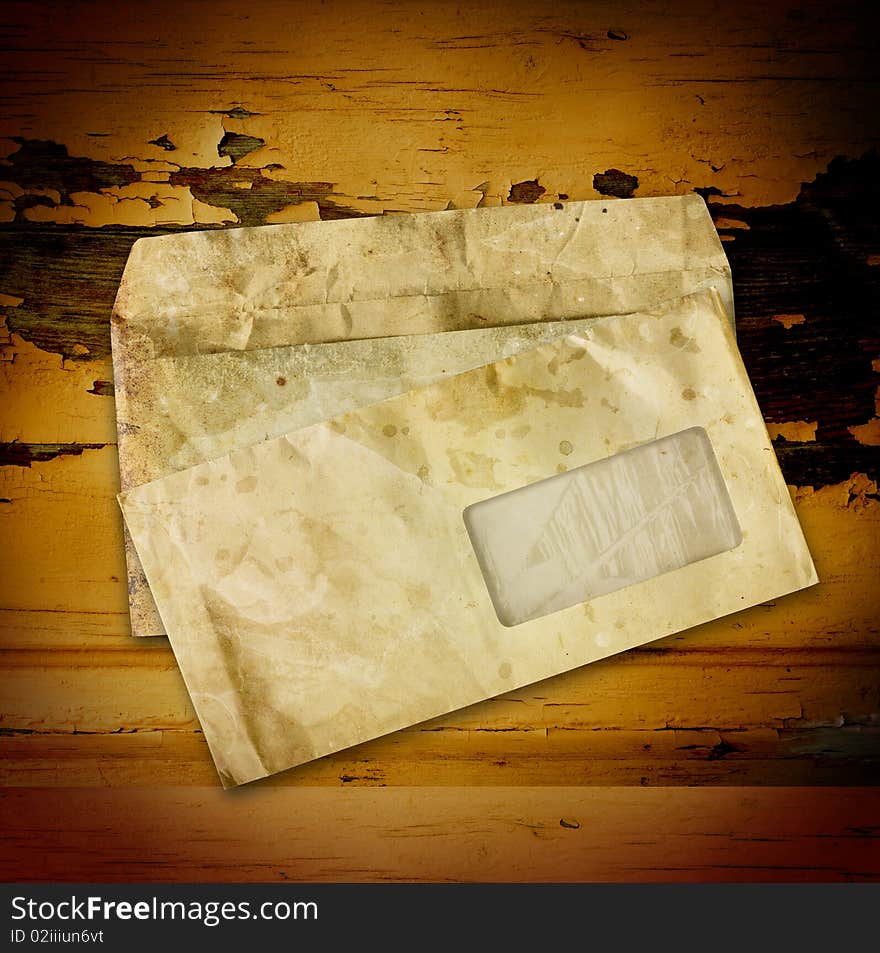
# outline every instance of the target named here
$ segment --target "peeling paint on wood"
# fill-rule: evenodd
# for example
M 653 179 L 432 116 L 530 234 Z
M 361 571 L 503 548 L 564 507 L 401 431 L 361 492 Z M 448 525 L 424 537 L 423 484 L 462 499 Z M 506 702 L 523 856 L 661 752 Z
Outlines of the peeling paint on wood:
M 246 156 L 265 145 L 265 140 L 257 137 L 237 133 L 227 132 L 223 136 L 218 145 L 218 155 L 222 157 L 229 157 L 234 164 Z
M 633 197 L 639 185 L 638 177 L 625 173 L 618 169 L 611 168 L 601 173 L 596 173 L 593 178 L 593 187 L 600 195 L 621 198 L 628 198 Z
M 176 147 L 166 134 L 164 134 L 154 139 L 149 140 L 149 144 L 158 146 L 165 151 L 175 151 Z
M 315 202 L 321 211 L 321 217 L 327 219 L 350 217 L 354 213 L 337 205 L 330 197 L 333 191 L 333 184 L 329 182 L 292 182 L 277 178 L 270 178 L 264 173 L 272 169 L 252 169 L 236 166 L 227 168 L 183 168 L 170 174 L 169 184 L 188 187 L 197 199 L 207 204 L 229 209 L 236 215 L 236 225 L 264 225 L 271 215 L 292 204 Z M 246 189 L 235 183 L 247 183 Z
M 859 159 L 837 159 L 814 182 L 804 184 L 796 202 L 770 208 L 746 208 L 728 203 L 709 203 L 715 220 L 735 216 L 745 225 L 725 247 L 733 269 L 739 344 L 766 419 L 778 432 L 777 447 L 787 481 L 798 486 L 837 483 L 856 471 L 880 476 L 880 455 L 875 437 L 876 397 L 880 376 L 873 365 L 880 351 L 874 318 L 880 278 L 866 261 L 874 248 L 880 247 L 880 193 L 880 158 L 872 152 Z M 24 300 L 6 316 L 10 329 L 43 348 L 78 358 L 106 357 L 109 352 L 109 312 L 130 246 L 138 237 L 180 229 L 105 227 L 101 230 L 20 223 L 0 228 L 0 269 L 5 274 L 3 291 Z M 206 206 L 230 209 L 239 225 L 297 218 L 285 210 L 314 203 L 323 219 L 355 214 L 336 203 L 330 182 L 292 182 L 267 176 L 273 170 L 231 166 L 206 168 L 182 167 L 169 174 L 169 184 L 183 188 Z M 42 158 L 40 189 L 69 194 L 72 176 L 81 185 L 85 160 L 70 160 L 66 149 L 41 143 L 36 151 Z M 791 420 L 816 421 L 814 446 L 809 453 L 782 443 Z M 509 187 L 509 202 L 534 202 L 542 197 L 545 189 L 533 178 Z M 115 181 L 123 167 L 99 167 L 99 175 Z M 34 172 L 20 178 L 37 188 Z M 794 313 L 801 321 L 778 319 Z
M 537 179 L 531 179 L 511 185 L 508 195 L 508 201 L 513 204 L 530 204 L 536 202 L 545 193 L 546 189 L 540 185 Z
M 29 467 L 35 462 L 44 462 L 66 455 L 80 455 L 86 450 L 102 449 L 106 444 L 83 444 L 79 443 L 63 444 L 42 444 L 22 443 L 17 441 L 9 443 L 0 443 L 0 466 L 14 466 Z
M 137 180 L 139 176 L 131 164 L 121 163 L 115 164 L 80 156 L 70 156 L 65 145 L 47 140 L 28 139 L 13 135 L 12 140 L 20 147 L 7 155 L 0 167 L 3 182 L 13 183 L 26 192 L 15 199 L 16 208 L 20 210 L 27 205 L 27 191 L 37 189 L 48 194 L 40 196 L 46 205 L 72 204 L 71 195 L 75 193 L 94 191 L 126 185 Z M 53 201 L 50 191 L 56 192 L 59 199 Z
M 109 396 L 111 397 L 115 395 L 114 385 L 112 381 L 102 380 L 94 380 L 92 388 L 87 389 L 89 393 L 99 396 Z

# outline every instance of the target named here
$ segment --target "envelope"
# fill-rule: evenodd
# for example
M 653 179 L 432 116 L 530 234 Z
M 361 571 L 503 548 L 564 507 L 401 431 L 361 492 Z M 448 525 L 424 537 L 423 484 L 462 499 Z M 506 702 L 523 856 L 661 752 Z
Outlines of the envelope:
M 133 246 L 113 311 L 112 336 L 121 483 L 125 490 L 230 451 L 514 353 L 550 332 L 524 325 L 636 311 L 699 289 L 716 286 L 732 318 L 730 268 L 702 198 L 694 196 L 548 204 L 210 231 L 141 239 Z M 134 635 L 160 635 L 163 630 L 131 540 L 126 533 L 132 630 Z M 426 335 L 417 345 L 405 339 Z
M 245 448 L 121 493 L 120 504 L 224 786 L 241 784 L 811 585 L 818 579 L 718 293 L 698 292 L 646 312 L 583 322 L 577 332 L 426 386 Z

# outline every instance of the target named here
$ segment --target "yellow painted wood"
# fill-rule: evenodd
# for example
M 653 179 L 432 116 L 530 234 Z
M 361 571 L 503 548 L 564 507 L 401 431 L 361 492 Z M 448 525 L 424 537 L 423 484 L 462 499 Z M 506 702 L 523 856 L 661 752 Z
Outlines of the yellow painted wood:
M 28 875 L 42 879 L 114 880 L 349 881 L 540 881 L 864 881 L 880 876 L 880 855 L 876 849 L 876 822 L 876 795 L 865 789 L 742 788 L 665 790 L 646 788 L 499 788 L 243 789 L 233 794 L 196 787 L 121 791 L 86 789 L 8 790 L 0 793 L 0 808 L 6 818 L 6 835 L 0 843 L 0 865 L 4 870 L 39 838 L 45 849 L 28 863 Z
M 0 870 L 7 878 L 158 879 L 867 879 L 879 876 L 877 789 L 850 787 L 877 778 L 880 668 L 880 508 L 876 484 L 856 472 L 833 486 L 791 488 L 822 582 L 807 592 L 305 766 L 239 792 L 223 794 L 166 641 L 133 644 L 128 633 L 112 396 L 110 361 L 79 348 L 71 361 L 0 329 L 0 442 L 96 446 L 25 467 L 0 467 L 0 536 Z M 612 168 L 639 177 L 639 196 L 715 188 L 714 201 L 732 208 L 717 224 L 732 248 L 746 225 L 735 208 L 789 202 L 838 155 L 858 157 L 877 139 L 865 106 L 874 100 L 867 24 L 862 16 L 809 0 L 795 6 L 748 1 L 707 12 L 704 3 L 573 2 L 442 5 L 356 0 L 334 5 L 292 2 L 126 5 L 101 1 L 58 16 L 50 4 L 11 3 L 2 12 L 8 35 L 0 135 L 55 141 L 74 157 L 133 165 L 145 181 L 99 192 L 85 184 L 73 204 L 27 208 L 26 220 L 100 226 L 235 223 L 236 212 L 200 199 L 199 175 L 231 165 L 217 150 L 224 135 L 241 133 L 265 142 L 238 162 L 253 210 L 273 183 L 291 183 L 290 202 L 258 221 L 318 217 L 314 200 L 298 204 L 297 182 L 341 214 L 471 207 L 512 201 L 511 186 L 534 180 L 543 200 L 598 198 L 593 176 Z M 23 307 L 56 303 L 38 275 L 26 289 L 0 274 L 0 327 Z M 65 261 L 86 310 L 92 261 Z M 775 422 L 778 432 L 800 442 L 815 440 L 814 421 Z M 852 433 L 862 446 L 877 443 L 875 417 Z M 0 224 L 10 219 L 13 194 L 0 185 Z M 803 314 L 776 316 L 786 334 L 804 326 Z M 0 156 L 16 151 L 17 142 L 0 139 Z M 149 143 L 165 134 L 176 150 Z

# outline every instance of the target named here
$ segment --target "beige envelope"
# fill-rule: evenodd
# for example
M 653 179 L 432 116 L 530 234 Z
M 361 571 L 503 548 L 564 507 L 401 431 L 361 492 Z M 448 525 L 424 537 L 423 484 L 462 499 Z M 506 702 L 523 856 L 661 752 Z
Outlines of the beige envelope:
M 112 335 L 122 489 L 128 489 L 207 459 L 504 356 L 547 337 L 549 330 L 511 326 L 636 311 L 699 289 L 716 286 L 732 315 L 730 268 L 702 198 L 692 196 L 514 207 L 201 232 L 139 240 L 133 247 L 114 308 Z M 130 539 L 126 534 L 132 628 L 134 635 L 159 635 L 163 630 Z M 416 345 L 402 335 L 425 335 Z M 472 336 L 446 332 L 481 329 Z M 304 341 L 323 346 L 303 350 Z
M 224 785 L 243 783 L 813 584 L 818 579 L 718 294 L 702 291 L 647 313 L 591 321 L 572 334 L 505 359 L 221 457 L 120 494 L 123 511 Z

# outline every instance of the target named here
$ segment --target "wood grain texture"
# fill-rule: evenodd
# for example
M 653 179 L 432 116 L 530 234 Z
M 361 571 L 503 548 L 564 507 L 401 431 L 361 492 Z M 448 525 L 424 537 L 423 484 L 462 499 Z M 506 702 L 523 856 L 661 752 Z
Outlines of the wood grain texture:
M 105 881 L 465 881 L 469 882 L 650 881 L 871 881 L 880 876 L 875 792 L 861 788 L 831 790 L 726 788 L 721 790 L 620 788 L 398 788 L 378 790 L 244 790 L 231 796 L 215 789 L 172 787 L 138 791 L 55 789 L 5 791 L 0 796 L 0 807 L 8 819 L 0 850 L 0 869 L 8 870 L 39 841 L 43 847 L 21 874 L 22 879 Z
M 711 9 L 695 3 L 523 3 L 446 7 L 374 0 L 326 4 L 217 2 L 209 4 L 75 4 L 60 18 L 51 4 L 9 3 L 0 14 L 0 320 L 0 596 L 0 776 L 5 876 L 152 879 L 876 879 L 880 760 L 880 497 L 880 331 L 880 167 L 876 102 L 880 69 L 870 47 L 879 19 L 873 4 L 749 3 Z M 133 643 L 128 634 L 109 347 L 109 311 L 130 245 L 140 236 L 189 229 L 403 211 L 691 192 L 705 196 L 733 266 L 739 342 L 822 580 L 818 587 L 294 770 L 235 794 L 222 794 L 167 642 Z

